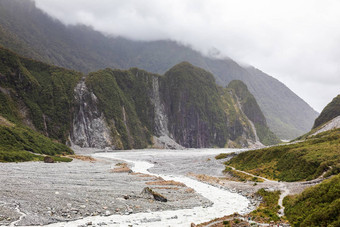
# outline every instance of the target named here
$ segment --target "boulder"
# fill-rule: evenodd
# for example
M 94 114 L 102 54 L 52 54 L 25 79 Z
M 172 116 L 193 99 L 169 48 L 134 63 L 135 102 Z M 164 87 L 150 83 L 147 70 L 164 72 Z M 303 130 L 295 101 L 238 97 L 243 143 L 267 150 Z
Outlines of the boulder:
M 145 187 L 141 193 L 143 196 L 144 197 L 150 199 L 148 198 L 153 198 L 154 200 L 163 202 L 167 202 L 167 198 L 164 196 L 154 191 L 148 187 Z
M 44 163 L 54 163 L 54 161 L 51 157 L 47 156 L 45 156 L 44 159 Z

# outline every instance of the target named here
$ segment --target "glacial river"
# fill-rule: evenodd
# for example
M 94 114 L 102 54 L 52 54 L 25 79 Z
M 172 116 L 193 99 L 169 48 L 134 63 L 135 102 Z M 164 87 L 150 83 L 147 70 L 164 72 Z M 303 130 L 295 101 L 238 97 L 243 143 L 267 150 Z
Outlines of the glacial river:
M 180 150 L 176 151 L 168 150 L 145 150 L 121 152 L 103 153 L 97 153 L 91 156 L 101 158 L 116 159 L 131 163 L 133 171 L 158 176 L 166 180 L 172 180 L 183 183 L 211 201 L 213 205 L 209 207 L 195 207 L 191 209 L 186 209 L 162 211 L 142 213 L 136 213 L 128 215 L 112 215 L 106 217 L 102 216 L 88 217 L 80 220 L 64 223 L 59 223 L 53 224 L 50 226 L 74 226 L 83 225 L 91 221 L 93 224 L 104 223 L 108 226 L 188 226 L 192 223 L 200 223 L 237 212 L 241 214 L 249 212 L 249 200 L 244 196 L 203 183 L 185 176 L 185 173 L 192 168 L 202 168 L 203 173 L 209 171 L 209 165 L 203 166 L 200 162 L 196 162 L 200 165 L 195 167 L 194 160 L 204 159 L 209 158 L 213 159 L 216 154 L 223 153 L 234 152 L 236 149 L 193 149 L 191 150 Z M 167 172 L 162 169 L 159 160 L 164 160 L 165 167 L 168 171 Z M 212 171 L 221 171 L 221 167 L 214 170 L 212 167 Z M 184 160 L 182 164 L 177 160 Z M 173 164 L 170 160 L 174 160 Z M 173 169 L 169 168 L 173 165 Z M 153 165 L 156 161 L 156 166 Z

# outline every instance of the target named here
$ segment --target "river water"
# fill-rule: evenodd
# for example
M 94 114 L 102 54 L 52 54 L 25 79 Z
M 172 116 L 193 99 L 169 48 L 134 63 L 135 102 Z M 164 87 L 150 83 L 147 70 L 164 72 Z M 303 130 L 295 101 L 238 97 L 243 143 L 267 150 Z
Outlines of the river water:
M 191 223 L 200 223 L 237 212 L 241 214 L 249 212 L 249 205 L 250 201 L 244 196 L 216 187 L 206 184 L 185 176 L 187 172 L 206 173 L 210 172 L 215 173 L 220 173 L 223 168 L 222 164 L 216 164 L 214 157 L 216 154 L 233 152 L 241 150 L 229 149 L 191 149 L 189 150 L 142 150 L 118 152 L 98 153 L 91 155 L 94 157 L 121 160 L 130 163 L 133 171 L 157 176 L 161 177 L 165 180 L 172 180 L 183 183 L 211 201 L 213 205 L 209 207 L 195 207 L 191 209 L 172 210 L 141 213 L 136 213 L 128 215 L 113 215 L 106 217 L 101 216 L 89 217 L 72 222 L 51 224 L 51 226 L 74 226 L 83 225 L 89 222 L 95 224 L 104 223 L 110 226 L 190 226 Z

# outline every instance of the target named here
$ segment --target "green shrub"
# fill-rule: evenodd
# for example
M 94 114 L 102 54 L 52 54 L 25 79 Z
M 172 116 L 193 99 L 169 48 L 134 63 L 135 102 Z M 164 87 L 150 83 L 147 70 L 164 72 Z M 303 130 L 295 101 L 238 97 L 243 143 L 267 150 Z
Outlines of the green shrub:
M 40 156 L 36 154 L 44 154 L 53 156 L 59 154 L 71 154 L 74 152 L 65 145 L 57 142 L 52 141 L 51 139 L 44 136 L 39 133 L 32 130 L 31 129 L 18 126 L 9 127 L 0 125 L 0 162 L 6 162 L 27 161 L 40 160 Z M 66 161 L 67 159 L 61 157 L 57 157 L 58 160 Z
M 244 152 L 235 157 L 228 162 L 226 164 L 242 170 L 247 171 L 253 174 L 263 176 L 272 179 L 283 181 L 294 181 L 315 179 L 316 178 L 326 171 L 330 171 L 326 175 L 336 174 L 339 170 L 336 163 L 340 163 L 340 155 L 339 151 L 340 137 L 340 129 L 337 129 L 321 133 L 302 142 L 288 145 L 284 145 Z
M 285 214 L 289 221 L 291 223 L 295 226 L 339 226 L 340 222 L 340 174 L 338 174 L 320 184 L 307 189 L 300 194 L 292 196 L 288 196 L 284 198 Z

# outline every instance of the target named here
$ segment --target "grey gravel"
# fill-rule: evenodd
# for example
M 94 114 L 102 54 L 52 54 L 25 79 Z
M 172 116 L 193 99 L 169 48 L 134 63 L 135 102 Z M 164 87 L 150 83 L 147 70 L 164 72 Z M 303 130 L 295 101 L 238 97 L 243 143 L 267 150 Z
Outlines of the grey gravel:
M 211 202 L 196 193 L 190 193 L 186 192 L 187 187 L 178 187 L 180 190 L 168 189 L 159 189 L 160 186 L 152 185 L 153 189 L 167 197 L 168 201 L 165 203 L 143 198 L 140 194 L 146 185 L 146 182 L 156 180 L 151 177 L 140 177 L 136 175 L 125 173 L 112 173 L 110 171 L 118 161 L 112 160 L 113 161 L 101 160 L 93 163 L 85 161 L 75 160 L 69 163 L 47 163 L 37 162 L 15 163 L 0 163 L 0 197 L 0 225 L 7 225 L 17 220 L 22 216 L 22 219 L 16 224 L 23 225 L 39 225 L 78 219 L 88 216 L 118 214 L 127 214 L 139 212 L 189 208 L 196 206 L 207 206 Z M 128 195 L 128 199 L 124 199 L 124 195 Z M 19 206 L 19 212 L 15 209 Z

